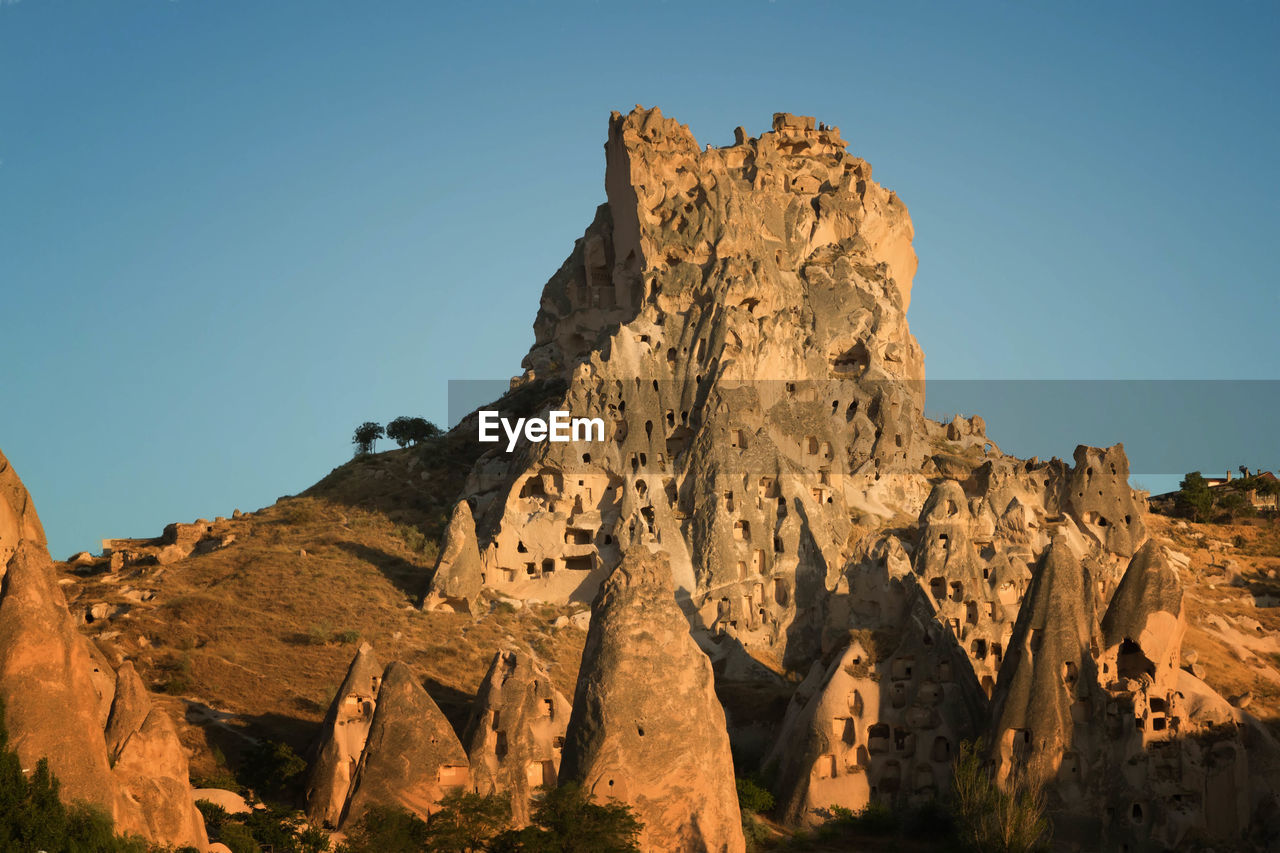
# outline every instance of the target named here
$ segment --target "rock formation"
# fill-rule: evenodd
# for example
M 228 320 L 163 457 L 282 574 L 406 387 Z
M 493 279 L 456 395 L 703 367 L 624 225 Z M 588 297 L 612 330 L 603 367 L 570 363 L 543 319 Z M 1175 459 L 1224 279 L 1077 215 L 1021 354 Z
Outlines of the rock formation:
M 355 774 L 366 745 L 382 680 L 383 670 L 370 646 L 365 642 L 358 650 L 324 720 L 321 741 L 311 764 L 306 794 L 309 818 L 316 823 L 335 827 L 340 825 Z
M 641 849 L 675 851 L 743 851 L 744 843 L 724 713 L 715 694 L 711 664 L 690 636 L 688 622 L 675 601 L 667 559 L 637 545 L 604 584 L 595 602 L 567 735 L 560 779 L 578 782 L 594 797 L 628 803 L 644 825 Z
M 912 588 L 906 606 L 885 613 L 874 629 L 854 631 L 843 651 L 824 669 L 818 662 L 793 697 L 766 765 L 766 775 L 777 777 L 781 813 L 789 822 L 816 822 L 835 805 L 857 810 L 874 801 L 883 804 L 916 804 L 945 795 L 950 785 L 951 765 L 960 742 L 974 738 L 983 722 L 987 704 L 975 677 L 957 643 L 938 619 L 929 598 L 919 586 Z
M 519 827 L 529 822 L 531 796 L 539 789 L 556 786 L 571 705 L 555 688 L 549 675 L 539 661 L 527 653 L 513 650 L 505 650 L 497 653 L 477 693 L 465 740 L 470 761 L 472 785 L 479 794 L 502 793 L 510 797 L 513 822 Z
M 172 721 L 164 711 L 154 706 L 132 665 L 126 661 L 119 670 L 111 718 L 108 724 L 109 747 L 113 761 L 112 772 L 124 803 L 118 831 L 138 834 L 150 839 L 164 839 L 173 844 L 204 849 L 209 845 L 202 816 L 196 807 L 190 782 L 187 757 Z
M 443 545 L 423 603 L 423 609 L 430 610 L 445 607 L 461 612 L 471 613 L 475 602 L 483 586 L 483 576 L 474 523 L 469 504 L 466 500 L 457 502 L 443 539 Z
M 340 826 L 353 825 L 373 805 L 403 808 L 421 817 L 427 818 L 446 792 L 469 786 L 468 758 L 449 723 L 406 664 L 394 661 L 383 671 L 375 700 L 370 704 L 367 692 L 375 685 L 372 652 L 360 650 L 331 709 L 332 723 L 326 727 L 325 739 L 309 787 L 308 812 L 312 819 Z M 334 810 L 349 772 L 349 789 L 338 820 L 333 820 Z M 368 725 L 354 773 L 349 762 Z
M 128 663 L 110 678 L 104 670 L 106 663 L 77 631 L 55 579 L 42 528 L 28 494 L 6 459 L 0 454 L 0 556 L 5 560 L 0 582 L 0 692 L 12 746 L 28 769 L 45 757 L 60 782 L 63 797 L 95 804 L 114 819 L 118 831 L 139 834 L 157 843 L 208 847 L 203 821 L 194 806 L 185 757 L 172 723 L 161 709 L 152 708 L 149 696 Z

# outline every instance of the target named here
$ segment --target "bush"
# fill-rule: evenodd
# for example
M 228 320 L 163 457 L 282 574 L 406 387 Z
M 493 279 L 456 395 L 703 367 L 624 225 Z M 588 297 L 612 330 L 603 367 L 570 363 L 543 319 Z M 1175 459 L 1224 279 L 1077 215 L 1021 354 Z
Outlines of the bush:
M 982 759 L 983 742 L 963 743 L 953 765 L 953 814 L 957 835 L 965 849 L 982 853 L 1029 853 L 1048 849 L 1051 827 L 1045 813 L 1045 796 L 1042 788 L 1029 782 L 1018 773 L 1002 786 L 995 781 Z
M 758 814 L 769 812 L 773 809 L 775 802 L 773 794 L 751 778 L 740 778 L 736 779 L 739 805 L 742 811 L 747 813 Z

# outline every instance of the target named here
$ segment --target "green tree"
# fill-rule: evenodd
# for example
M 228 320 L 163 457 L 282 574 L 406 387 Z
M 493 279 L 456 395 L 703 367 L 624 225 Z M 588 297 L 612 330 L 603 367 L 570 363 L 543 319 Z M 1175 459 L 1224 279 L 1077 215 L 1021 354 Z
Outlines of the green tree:
M 446 795 L 439 804 L 439 811 L 431 815 L 427 824 L 427 841 L 425 849 L 434 853 L 474 853 L 485 850 L 490 842 L 509 825 L 511 811 L 509 799 L 496 795 L 481 795 L 473 792 L 455 791 Z
M 415 815 L 403 809 L 378 806 L 374 806 L 367 811 L 348 834 L 347 846 L 351 853 L 421 853 L 426 847 L 428 839 L 428 825 Z
M 261 740 L 246 754 L 241 773 L 245 782 L 261 797 L 278 797 L 285 793 L 291 784 L 300 780 L 307 767 L 307 762 L 302 758 L 286 743 L 270 740 Z
M 395 441 L 402 448 L 439 436 L 442 432 L 436 425 L 420 417 L 406 417 L 402 416 L 391 421 L 386 427 L 386 437 Z
M 508 830 L 495 838 L 489 849 L 495 853 L 639 853 L 638 841 L 642 826 L 627 805 L 619 803 L 596 804 L 577 784 L 571 783 L 545 792 L 532 816 L 533 825 L 521 830 Z
M 368 421 L 355 428 L 352 441 L 356 446 L 356 455 L 362 455 L 372 453 L 376 445 L 376 441 L 385 436 L 384 428 L 376 422 Z
M 1233 523 L 1241 515 L 1248 516 L 1254 514 L 1254 509 L 1245 496 L 1237 491 L 1230 491 L 1217 500 L 1218 507 L 1224 511 L 1227 515 L 1229 522 Z
M 1180 510 L 1196 521 L 1200 522 L 1210 520 L 1214 505 L 1214 494 L 1199 471 L 1194 471 L 1186 474 L 1180 485 L 1180 490 L 1177 497 L 1177 503 Z

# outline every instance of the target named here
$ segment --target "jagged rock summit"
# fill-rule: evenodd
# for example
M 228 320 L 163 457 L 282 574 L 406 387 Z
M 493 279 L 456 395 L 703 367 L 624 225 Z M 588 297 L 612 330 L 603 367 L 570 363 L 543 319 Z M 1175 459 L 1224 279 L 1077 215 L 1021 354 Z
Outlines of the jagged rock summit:
M 1111 744 L 1126 712 L 1166 733 L 1170 709 L 1189 702 L 1199 711 L 1176 715 L 1199 734 L 1223 701 L 1172 668 L 1180 643 L 1177 583 L 1146 544 L 1145 497 L 1131 489 L 1124 446 L 1076 448 L 1071 462 L 1017 459 L 1002 452 L 978 415 L 936 422 L 924 417 L 924 359 L 906 321 L 916 266 L 911 219 L 898 195 L 878 185 L 836 128 L 782 112 L 758 138 L 738 128 L 733 145 L 701 147 L 686 126 L 639 106 L 609 119 L 604 204 L 542 294 L 533 344 L 498 411 L 560 410 L 605 421 L 604 440 L 520 442 L 487 450 L 474 465 L 462 495 L 470 517 L 455 515 L 433 594 L 437 607 L 462 597 L 446 592 L 476 549 L 480 587 L 514 599 L 597 602 L 560 777 L 633 786 L 610 762 L 631 766 L 639 746 L 633 718 L 613 713 L 611 669 L 629 661 L 621 652 L 598 664 L 611 636 L 628 633 L 625 603 L 651 586 L 635 579 L 661 574 L 703 657 L 664 662 L 670 677 L 694 678 L 709 659 L 723 696 L 741 684 L 790 696 L 786 720 L 760 720 L 754 709 L 731 706 L 724 722 L 737 748 L 775 766 L 775 791 L 789 819 L 811 820 L 817 807 L 915 803 L 945 794 L 958 741 L 986 731 L 994 763 L 1007 775 L 1015 765 L 1052 787 L 1054 809 L 1079 816 L 1081 844 L 1136 842 L 1156 814 L 1174 814 L 1166 841 L 1193 831 L 1238 839 L 1248 819 L 1233 806 L 1214 819 L 1207 804 L 1233 796 L 1259 816 L 1277 807 L 1266 773 L 1251 785 L 1239 775 L 1242 733 L 1213 746 L 1232 781 L 1192 796 L 1203 761 L 1176 787 L 1157 781 L 1165 771 L 1098 771 L 1153 758 L 1167 733 Z M 664 827 L 687 825 L 684 804 L 657 793 L 643 808 Z M 1132 667 L 1139 644 L 1154 674 L 1117 681 L 1109 667 Z M 1236 724 L 1272 766 L 1273 750 L 1253 724 L 1237 715 Z M 699 842 L 670 837 L 672 848 L 702 849 Z M 645 642 L 636 637 L 632 653 L 643 662 Z M 457 428 L 476 434 L 476 415 Z

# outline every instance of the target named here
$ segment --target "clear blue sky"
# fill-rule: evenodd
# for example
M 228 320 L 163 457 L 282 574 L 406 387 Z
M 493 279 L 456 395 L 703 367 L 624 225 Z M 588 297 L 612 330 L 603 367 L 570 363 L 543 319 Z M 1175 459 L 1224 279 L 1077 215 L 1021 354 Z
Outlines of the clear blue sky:
M 255 508 L 308 486 L 350 456 L 350 432 L 359 421 L 414 414 L 445 421 L 447 379 L 510 377 L 529 345 L 540 291 L 603 200 L 603 144 L 609 110 L 656 104 L 712 144 L 729 144 L 735 124 L 758 134 L 781 109 L 832 122 L 912 211 L 920 261 L 910 318 L 932 378 L 1280 378 L 1276 257 L 1280 172 L 1280 28 L 1276 4 L 1029 3 L 609 3 L 241 2 L 237 0 L 0 0 L 0 444 L 33 492 L 58 558 L 107 536 L 157 534 L 164 523 Z M 1277 458 L 1219 460 L 1207 453 L 1184 467 L 1280 463 Z M 1079 438 L 1141 445 L 1143 434 Z M 1019 425 L 991 423 L 997 440 Z

